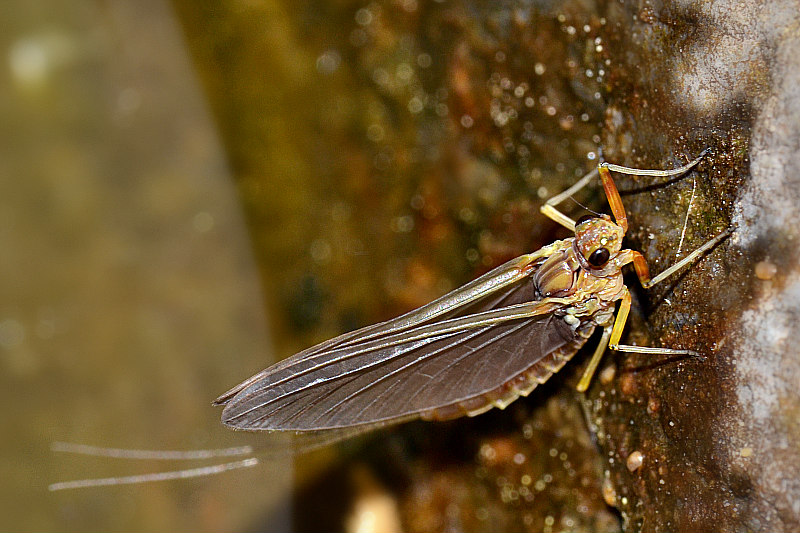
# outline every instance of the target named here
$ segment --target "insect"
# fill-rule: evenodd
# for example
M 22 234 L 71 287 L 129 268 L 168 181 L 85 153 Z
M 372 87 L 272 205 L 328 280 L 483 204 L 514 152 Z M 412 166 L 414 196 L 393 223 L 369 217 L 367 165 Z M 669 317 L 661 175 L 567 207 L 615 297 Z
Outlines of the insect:
M 585 392 L 606 349 L 637 353 L 697 356 L 693 350 L 631 346 L 619 344 L 631 305 L 631 295 L 623 281 L 622 268 L 631 262 L 643 287 L 649 288 L 693 262 L 732 232 L 725 230 L 652 279 L 643 254 L 621 247 L 628 225 L 626 213 L 610 171 L 640 176 L 669 177 L 686 173 L 701 161 L 707 150 L 689 163 L 673 170 L 641 170 L 604 163 L 541 207 L 542 213 L 575 233 L 574 237 L 561 240 L 510 261 L 467 284 L 422 307 L 391 320 L 350 332 L 305 350 L 266 369 L 221 395 L 214 403 L 223 407 L 222 422 L 233 429 L 293 434 L 293 445 L 303 450 L 379 428 L 415 419 L 440 420 L 477 415 L 495 407 L 503 408 L 546 381 L 577 353 L 597 327 L 603 333 L 577 388 Z M 599 176 L 613 215 L 584 216 L 576 222 L 555 207 Z

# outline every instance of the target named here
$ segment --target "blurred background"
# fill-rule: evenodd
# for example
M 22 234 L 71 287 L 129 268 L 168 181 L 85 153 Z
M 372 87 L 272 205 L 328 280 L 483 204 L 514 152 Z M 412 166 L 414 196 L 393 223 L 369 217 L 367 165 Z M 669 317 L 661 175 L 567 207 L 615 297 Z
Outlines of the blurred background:
M 508 6 L 409 0 L 302 2 L 243 0 L 223 2 L 12 0 L 3 3 L 2 136 L 0 164 L 0 397 L 3 401 L 2 476 L 3 525 L 10 530 L 102 531 L 359 529 L 358 516 L 385 516 L 380 529 L 407 530 L 588 528 L 615 531 L 619 523 L 602 501 L 596 453 L 577 406 L 548 388 L 537 401 L 482 419 L 432 426 L 422 424 L 378 437 L 372 453 L 323 451 L 306 458 L 200 480 L 48 493 L 47 484 L 70 479 L 134 474 L 184 466 L 52 454 L 54 440 L 124 448 L 185 449 L 258 444 L 258 435 L 235 434 L 222 427 L 210 402 L 222 392 L 271 363 L 316 342 L 421 305 L 498 264 L 567 234 L 538 214 L 538 205 L 596 164 L 603 105 L 603 20 L 590 1 Z M 529 463 L 519 445 L 524 441 L 549 453 Z M 567 422 L 568 430 L 546 431 L 549 421 Z M 503 430 L 515 436 L 483 440 Z M 551 495 L 533 503 L 533 490 Z
M 290 461 L 218 479 L 48 493 L 47 484 L 68 479 L 132 474 L 185 466 L 181 464 L 137 463 L 51 453 L 50 442 L 61 441 L 120 447 L 191 449 L 247 444 L 249 435 L 233 435 L 218 423 L 219 410 L 210 407 L 213 397 L 274 359 L 258 271 L 227 156 L 187 49 L 176 14 L 168 2 L 10 1 L 0 7 L 2 22 L 2 177 L 0 181 L 0 385 L 3 407 L 2 468 L 3 529 L 25 531 L 240 530 L 258 515 L 273 511 L 275 523 L 287 525 L 286 490 L 291 478 Z

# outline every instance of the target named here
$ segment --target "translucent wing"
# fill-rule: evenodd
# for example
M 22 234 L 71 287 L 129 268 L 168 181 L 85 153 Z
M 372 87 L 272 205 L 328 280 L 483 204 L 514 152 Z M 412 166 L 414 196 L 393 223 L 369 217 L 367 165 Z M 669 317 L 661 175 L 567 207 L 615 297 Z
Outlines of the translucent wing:
M 309 349 L 267 369 L 220 397 L 218 403 L 225 404 L 223 422 L 238 429 L 304 432 L 311 442 L 337 440 L 368 429 L 420 417 L 441 419 L 480 412 L 494 405 L 502 405 L 546 379 L 574 353 L 587 336 L 586 328 L 576 331 L 552 312 L 557 305 L 546 300 L 538 300 L 530 274 L 535 271 L 538 257 L 524 256 L 499 267 L 490 273 L 426 306 L 390 321 L 350 333 Z
M 240 392 L 269 373 L 295 364 L 298 360 L 312 357 L 316 354 L 324 354 L 328 351 L 390 335 L 441 317 L 451 315 L 456 311 L 527 278 L 540 258 L 549 255 L 552 245 L 542 249 L 535 253 L 516 258 L 494 269 L 488 273 L 424 306 L 385 322 L 372 325 L 336 337 L 309 348 L 272 366 L 226 392 L 214 401 L 214 405 L 223 405 Z

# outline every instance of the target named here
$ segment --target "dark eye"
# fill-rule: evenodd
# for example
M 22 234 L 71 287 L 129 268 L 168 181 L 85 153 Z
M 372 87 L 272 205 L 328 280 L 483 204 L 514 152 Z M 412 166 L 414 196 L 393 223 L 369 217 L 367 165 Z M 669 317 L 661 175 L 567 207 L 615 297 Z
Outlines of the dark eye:
M 609 250 L 605 248 L 598 248 L 589 256 L 588 261 L 592 266 L 599 267 L 603 266 L 609 260 L 610 254 Z
M 589 220 L 596 218 L 592 215 L 587 215 L 589 214 L 581 216 L 576 223 L 576 227 L 577 226 Z

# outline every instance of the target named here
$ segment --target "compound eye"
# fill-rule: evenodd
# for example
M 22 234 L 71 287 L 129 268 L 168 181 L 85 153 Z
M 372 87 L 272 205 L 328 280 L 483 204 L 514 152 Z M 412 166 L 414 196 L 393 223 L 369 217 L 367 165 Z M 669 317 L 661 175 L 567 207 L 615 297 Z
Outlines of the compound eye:
M 606 248 L 598 248 L 589 256 L 588 260 L 589 264 L 595 267 L 602 267 L 609 260 L 610 254 L 609 250 Z
M 576 227 L 587 221 L 592 220 L 595 218 L 597 218 L 592 215 L 588 215 L 588 214 L 580 217 L 576 223 Z

